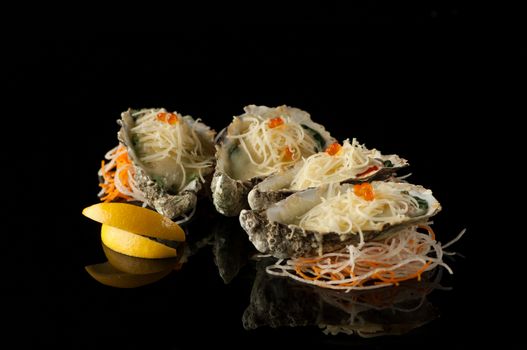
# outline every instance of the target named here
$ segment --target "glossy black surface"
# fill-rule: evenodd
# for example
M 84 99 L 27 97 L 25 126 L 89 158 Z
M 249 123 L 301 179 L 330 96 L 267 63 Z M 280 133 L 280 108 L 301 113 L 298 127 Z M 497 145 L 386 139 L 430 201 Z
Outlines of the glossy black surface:
M 302 29 L 281 28 L 269 29 L 185 27 L 173 34 L 98 35 L 20 40 L 15 44 L 20 54 L 12 74 L 12 90 L 32 97 L 15 103 L 32 111 L 24 120 L 31 127 L 22 143 L 28 157 L 17 157 L 12 166 L 16 169 L 29 164 L 34 171 L 17 175 L 26 188 L 21 194 L 15 185 L 7 189 L 7 196 L 15 192 L 23 205 L 38 203 L 29 220 L 26 209 L 11 214 L 26 235 L 18 238 L 31 254 L 17 249 L 7 253 L 11 261 L 20 261 L 7 291 L 20 316 L 32 319 L 28 338 L 36 344 L 60 344 L 70 348 L 98 348 L 103 345 L 136 348 L 188 348 L 206 344 L 272 348 L 285 346 L 327 348 L 424 348 L 469 347 L 483 336 L 490 339 L 506 328 L 496 312 L 503 312 L 515 298 L 502 299 L 508 292 L 496 287 L 497 266 L 486 263 L 487 251 L 495 247 L 489 237 L 496 233 L 487 217 L 496 215 L 498 208 L 483 211 L 482 178 L 479 166 L 484 160 L 481 149 L 488 141 L 485 122 L 474 118 L 490 103 L 484 94 L 486 78 L 481 72 L 481 43 L 461 33 L 434 28 L 413 40 L 405 40 L 387 30 L 372 38 L 347 26 Z M 410 161 L 411 181 L 431 188 L 445 209 L 433 220 L 440 241 L 445 242 L 467 227 L 467 235 L 453 248 L 465 256 L 450 263 L 456 274 L 443 276 L 442 282 L 450 291 L 435 290 L 426 297 L 441 316 L 403 335 L 365 339 L 347 335 L 327 336 L 310 321 L 308 326 L 271 328 L 264 326 L 246 330 L 242 320 L 249 305 L 256 273 L 255 263 L 244 261 L 251 249 L 235 221 L 212 213 L 210 203 L 200 203 L 203 216 L 194 223 L 188 238 L 203 243 L 182 269 L 154 284 L 131 290 L 109 288 L 98 283 L 85 272 L 84 266 L 106 261 L 99 235 L 100 225 L 80 215 L 82 208 L 97 202 L 97 171 L 104 153 L 115 145 L 118 113 L 128 108 L 161 106 L 201 118 L 218 131 L 249 103 L 272 105 L 286 104 L 307 110 L 337 138 L 353 137 L 386 153 L 397 153 Z M 424 9 L 420 14 L 425 22 L 434 21 Z M 456 22 L 456 15 L 449 14 L 444 22 Z M 225 234 L 231 230 L 243 243 Z M 231 248 L 234 256 L 224 255 Z

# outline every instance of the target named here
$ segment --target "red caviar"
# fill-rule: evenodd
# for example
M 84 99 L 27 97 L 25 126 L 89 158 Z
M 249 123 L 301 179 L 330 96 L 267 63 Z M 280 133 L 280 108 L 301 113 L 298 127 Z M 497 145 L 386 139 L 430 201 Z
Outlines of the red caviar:
M 284 120 L 280 117 L 276 117 L 271 119 L 270 119 L 268 123 L 268 127 L 270 128 L 274 128 L 284 124 Z
M 172 113 L 169 113 L 161 112 L 157 114 L 157 120 L 173 125 L 178 122 L 178 118 L 176 114 Z
M 336 154 L 341 150 L 342 147 L 337 141 L 326 148 L 325 152 L 332 156 Z
M 353 188 L 355 195 L 359 196 L 368 201 L 372 201 L 374 199 L 374 195 L 373 188 L 370 183 L 363 183 L 361 184 L 355 184 Z

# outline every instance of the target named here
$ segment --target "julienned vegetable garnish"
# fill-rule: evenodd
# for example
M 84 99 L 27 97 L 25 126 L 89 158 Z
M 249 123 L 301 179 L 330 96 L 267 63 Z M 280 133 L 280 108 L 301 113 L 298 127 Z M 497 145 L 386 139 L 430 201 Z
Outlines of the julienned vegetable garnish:
M 450 254 L 442 250 L 461 237 L 464 231 L 452 242 L 443 246 L 438 242 L 431 227 L 427 225 L 409 226 L 384 239 L 367 242 L 360 246 L 349 245 L 342 249 L 337 251 L 310 258 L 299 258 L 287 260 L 280 260 L 267 268 L 268 273 L 275 275 L 286 276 L 302 282 L 312 284 L 326 288 L 343 290 L 372 289 L 393 285 L 397 285 L 401 282 L 412 279 L 420 279 L 422 274 L 435 268 L 441 266 L 452 272 L 449 266 L 443 262 L 443 254 Z
M 142 194 L 138 189 L 134 179 L 134 171 L 125 146 L 118 145 L 107 153 L 104 157 L 110 162 L 106 163 L 103 159 L 99 173 L 103 181 L 98 185 L 102 188 L 99 194 L 101 201 L 106 202 L 111 202 L 120 199 L 127 201 L 133 201 L 144 202 L 144 198 Z

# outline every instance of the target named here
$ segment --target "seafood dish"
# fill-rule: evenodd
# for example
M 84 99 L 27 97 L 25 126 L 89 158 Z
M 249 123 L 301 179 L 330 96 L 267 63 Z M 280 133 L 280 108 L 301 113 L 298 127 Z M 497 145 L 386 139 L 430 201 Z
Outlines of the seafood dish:
M 160 108 L 130 110 L 123 112 L 118 122 L 121 127 L 118 133 L 119 145 L 107 153 L 99 171 L 101 191 L 98 195 L 103 202 L 128 201 L 152 208 L 167 217 L 182 222 L 189 220 L 196 208 L 198 196 L 207 189 L 214 167 L 214 142 L 215 132 L 199 120 Z
M 363 243 L 406 226 L 426 221 L 441 210 L 439 202 L 434 198 L 431 191 L 422 187 L 404 183 L 375 181 L 371 183 L 353 184 L 331 184 L 298 192 L 262 210 L 243 210 L 240 215 L 240 223 L 249 235 L 249 239 L 261 253 L 270 254 L 278 258 L 305 257 L 315 256 L 340 249 L 349 244 Z
M 235 117 L 229 125 L 219 133 L 216 142 L 216 166 L 211 185 L 213 202 L 218 212 L 226 216 L 237 216 L 242 209 L 249 207 L 247 200 L 247 194 L 255 185 L 270 175 L 282 171 L 309 156 L 327 148 L 334 140 L 323 126 L 312 121 L 309 114 L 299 109 L 286 106 L 271 108 L 264 106 L 251 105 L 244 108 L 244 114 Z
M 312 155 L 300 161 L 288 169 L 268 177 L 253 188 L 248 195 L 248 203 L 253 210 L 266 208 L 271 204 L 279 201 L 296 192 L 330 183 L 357 183 L 378 180 L 382 180 L 394 175 L 399 170 L 408 166 L 408 162 L 396 155 L 384 155 L 375 149 L 368 149 L 354 138 L 351 143 L 347 138 L 342 145 L 336 142 L 323 151 Z

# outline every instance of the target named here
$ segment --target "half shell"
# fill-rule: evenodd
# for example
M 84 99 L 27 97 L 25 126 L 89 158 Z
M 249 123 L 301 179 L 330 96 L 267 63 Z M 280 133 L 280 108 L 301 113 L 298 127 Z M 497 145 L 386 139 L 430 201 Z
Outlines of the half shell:
M 308 156 L 326 148 L 334 140 L 323 126 L 312 121 L 309 114 L 299 109 L 285 106 L 273 108 L 251 105 L 244 108 L 244 114 L 234 118 L 230 125 L 219 133 L 216 144 L 216 167 L 211 185 L 213 201 L 217 211 L 226 216 L 237 216 L 242 209 L 249 207 L 247 200 L 247 193 L 257 184 L 267 176 L 258 175 L 257 167 L 251 161 L 246 151 L 240 145 L 240 137 L 235 137 L 246 132 L 249 126 L 249 120 L 256 116 L 265 120 L 286 116 L 292 122 L 301 126 L 305 137 L 310 139 L 317 145 L 300 156 Z M 302 159 L 299 155 L 298 160 Z
M 118 136 L 119 141 L 127 147 L 129 158 L 133 164 L 135 184 L 144 196 L 146 203 L 164 216 L 171 218 L 177 218 L 195 209 L 197 201 L 197 195 L 203 188 L 203 180 L 212 173 L 214 161 L 213 157 L 215 132 L 205 125 L 189 116 L 179 117 L 178 123 L 185 123 L 189 130 L 193 130 L 201 144 L 200 157 L 208 160 L 211 164 L 202 170 L 201 177 L 194 173 L 192 169 L 184 169 L 185 175 L 189 178 L 181 189 L 177 184 L 176 174 L 181 172 L 181 165 L 175 159 L 167 158 L 163 160 L 147 164 L 142 160 L 138 151 L 138 141 L 133 129 L 139 124 L 138 118 L 146 113 L 152 113 L 157 112 L 166 113 L 165 109 L 150 109 L 134 110 L 130 109 L 121 114 L 121 119 L 117 121 L 121 126 Z
M 304 160 L 299 162 L 294 166 L 279 172 L 268 177 L 256 185 L 248 194 L 248 202 L 251 209 L 255 210 L 267 208 L 270 205 L 284 199 L 290 195 L 299 191 L 292 186 L 294 180 L 298 173 L 302 171 L 312 158 L 319 155 L 315 154 Z M 375 180 L 382 180 L 391 176 L 396 172 L 404 167 L 408 166 L 408 161 L 394 154 L 390 155 L 383 155 L 379 152 L 375 150 L 368 150 L 371 161 L 363 170 L 370 170 L 364 175 L 349 173 L 345 179 L 338 181 L 338 183 L 352 183 L 369 182 Z M 323 183 L 329 183 L 330 178 L 323 175 L 318 180 Z
M 360 235 L 352 233 L 320 232 L 307 230 L 299 226 L 299 218 L 327 199 L 330 185 L 320 187 L 298 192 L 275 204 L 266 209 L 258 210 L 243 210 L 240 214 L 240 224 L 248 234 L 250 240 L 259 251 L 265 254 L 270 254 L 277 258 L 289 258 L 317 256 L 340 249 L 350 244 L 355 245 L 360 244 Z M 379 229 L 367 231 L 363 230 L 364 241 L 369 241 L 394 232 L 403 227 L 414 224 L 425 222 L 432 216 L 439 212 L 441 208 L 439 203 L 433 196 L 431 191 L 419 186 L 404 183 L 386 182 L 378 182 L 385 184 L 400 192 L 406 192 L 418 202 L 423 203 L 423 208 L 409 216 L 402 217 L 399 221 L 392 224 L 384 223 Z M 352 185 L 346 184 L 332 186 L 338 186 L 337 191 L 343 193 Z

